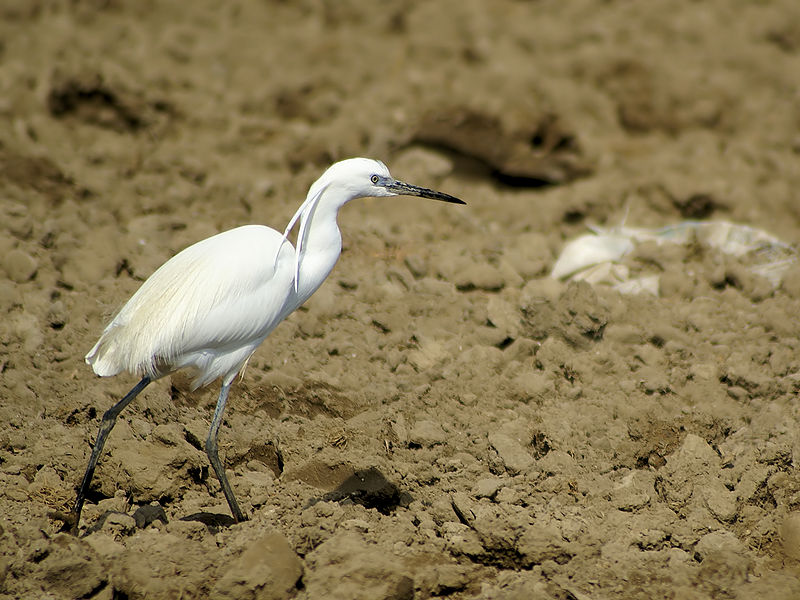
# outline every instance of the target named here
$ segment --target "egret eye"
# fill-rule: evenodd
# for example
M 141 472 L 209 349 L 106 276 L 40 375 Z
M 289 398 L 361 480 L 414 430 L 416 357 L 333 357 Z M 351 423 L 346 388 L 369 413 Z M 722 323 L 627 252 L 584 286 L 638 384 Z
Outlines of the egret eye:
M 380 178 L 378 177 L 380 176 L 373 174 L 370 179 L 373 184 L 378 184 Z

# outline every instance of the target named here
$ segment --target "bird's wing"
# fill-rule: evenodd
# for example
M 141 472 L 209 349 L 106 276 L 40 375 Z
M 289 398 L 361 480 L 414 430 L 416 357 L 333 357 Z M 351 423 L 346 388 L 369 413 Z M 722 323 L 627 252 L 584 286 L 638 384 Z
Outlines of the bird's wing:
M 292 292 L 293 247 L 277 232 L 264 226 L 245 226 L 222 233 L 197 243 L 176 255 L 157 270 L 131 298 L 107 327 L 98 343 L 86 357 L 99 375 L 119 373 L 124 370 L 158 376 L 168 371 L 186 354 L 202 351 L 221 352 L 260 342 L 279 321 L 283 308 Z

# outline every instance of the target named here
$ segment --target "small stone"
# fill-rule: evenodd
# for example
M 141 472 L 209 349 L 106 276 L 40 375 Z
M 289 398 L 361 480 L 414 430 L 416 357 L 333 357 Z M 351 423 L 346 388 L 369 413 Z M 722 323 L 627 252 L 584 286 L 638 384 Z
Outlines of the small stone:
M 11 280 L 17 283 L 23 283 L 33 278 L 38 268 L 38 264 L 35 258 L 22 250 L 17 248 L 8 252 L 3 259 L 3 267 Z
M 781 525 L 780 532 L 782 540 L 783 551 L 787 556 L 796 560 L 800 560 L 800 512 L 793 512 L 786 517 Z
M 498 503 L 512 504 L 516 503 L 519 499 L 519 494 L 514 488 L 510 487 L 502 487 L 498 492 L 495 499 Z
M 547 560 L 563 561 L 572 555 L 568 543 L 563 538 L 557 528 L 545 526 L 532 526 L 525 530 L 518 541 L 515 549 L 523 559 L 523 565 L 527 566 L 541 563 Z
M 0 310 L 3 312 L 9 311 L 13 306 L 22 305 L 22 295 L 18 286 L 16 286 L 12 281 L 0 280 Z
M 137 527 L 143 529 L 155 521 L 158 520 L 167 525 L 168 521 L 164 508 L 159 505 L 146 505 L 140 507 L 134 512 L 133 517 Z
M 302 562 L 292 549 L 284 536 L 274 531 L 268 533 L 261 538 L 248 545 L 247 549 L 224 570 L 224 574 L 213 588 L 211 597 L 224 598 L 250 598 L 258 600 L 278 600 L 288 597 L 289 591 L 293 589 L 303 573 Z
M 702 494 L 706 505 L 715 518 L 722 522 L 731 522 L 736 518 L 737 512 L 736 492 L 730 492 L 719 479 L 714 479 L 707 485 L 702 488 Z
M 448 358 L 449 354 L 444 345 L 432 338 L 426 338 L 419 341 L 419 347 L 408 352 L 407 357 L 408 364 L 419 372 L 428 371 Z
M 101 531 L 115 538 L 132 534 L 136 528 L 136 520 L 128 514 L 113 512 L 105 515 L 102 519 L 102 524 Z
M 493 498 L 503 486 L 503 480 L 498 478 L 485 478 L 477 481 L 473 487 L 472 493 L 475 498 Z
M 364 533 L 368 532 L 370 528 L 368 523 L 364 520 L 355 518 L 353 519 L 349 519 L 341 523 L 342 529 L 347 530 L 352 530 L 358 532 Z
M 497 296 L 491 296 L 488 301 L 487 306 L 488 319 L 492 325 L 502 332 L 505 337 L 515 338 L 519 336 L 520 326 L 520 315 L 516 308 L 509 302 Z
M 633 470 L 623 477 L 620 483 L 616 485 L 611 494 L 611 501 L 613 506 L 619 510 L 627 512 L 632 512 L 641 509 L 650 503 L 652 497 L 655 493 L 654 484 L 654 478 L 652 474 L 648 472 L 639 470 Z
M 513 475 L 517 474 L 529 467 L 534 461 L 533 457 L 529 454 L 519 442 L 504 434 L 500 433 L 494 433 L 489 435 L 489 443 L 494 448 L 505 467 L 508 472 Z
M 307 573 L 303 580 L 307 597 L 333 600 L 413 600 L 414 596 L 413 568 L 406 566 L 402 557 L 387 552 L 378 545 L 366 543 L 359 533 L 351 530 L 339 532 L 306 555 Z
M 431 447 L 435 445 L 442 444 L 446 439 L 446 435 L 441 426 L 437 423 L 430 421 L 424 420 L 416 423 L 409 433 L 408 442 L 410 446 L 423 447 Z
M 745 545 L 732 533 L 728 531 L 714 531 L 703 536 L 696 544 L 694 550 L 696 557 L 702 560 L 713 554 L 729 550 L 738 554 L 743 554 L 747 551 Z
M 485 262 L 480 262 L 471 264 L 465 268 L 458 271 L 455 275 L 454 282 L 458 290 L 463 291 L 471 291 L 475 290 L 490 291 L 500 291 L 505 285 L 505 281 L 503 276 L 499 269 Z
M 669 381 L 663 370 L 655 367 L 647 366 L 643 366 L 637 374 L 639 388 L 649 395 L 654 393 L 665 394 L 670 391 Z
M 535 401 L 539 401 L 554 397 L 555 393 L 555 385 L 552 379 L 546 373 L 539 371 L 526 371 L 514 377 L 513 382 L 523 400 L 527 401 L 531 400 Z
M 459 523 L 449 522 L 442 525 L 443 534 L 452 553 L 456 555 L 475 556 L 483 555 L 484 551 L 483 546 L 477 533 L 463 524 Z
M 451 495 L 451 501 L 454 512 L 463 523 L 470 524 L 475 520 L 475 514 L 473 510 L 473 503 L 464 492 L 457 492 Z
M 706 473 L 717 469 L 719 464 L 719 457 L 707 442 L 700 437 L 694 434 L 687 434 L 682 445 L 672 456 L 668 458 L 667 465 L 669 472 L 685 472 L 683 474 L 686 478 L 691 474 Z

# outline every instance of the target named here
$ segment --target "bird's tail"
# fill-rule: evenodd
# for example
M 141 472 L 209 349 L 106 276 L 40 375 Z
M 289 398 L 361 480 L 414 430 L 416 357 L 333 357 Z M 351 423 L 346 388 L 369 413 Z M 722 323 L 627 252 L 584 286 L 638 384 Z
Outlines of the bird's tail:
M 90 365 L 95 373 L 99 376 L 105 377 L 115 375 L 121 372 L 125 369 L 115 357 L 113 338 L 113 327 L 105 332 L 94 346 L 85 357 L 85 362 Z

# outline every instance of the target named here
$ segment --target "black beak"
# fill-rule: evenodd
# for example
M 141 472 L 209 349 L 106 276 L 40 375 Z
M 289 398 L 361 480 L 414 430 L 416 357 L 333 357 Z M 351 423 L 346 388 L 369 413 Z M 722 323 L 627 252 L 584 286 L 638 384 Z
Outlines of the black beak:
M 444 193 L 426 188 L 413 185 L 397 180 L 393 180 L 385 184 L 386 189 L 398 195 L 415 196 L 437 200 L 457 204 L 465 205 L 466 203 L 458 198 Z

